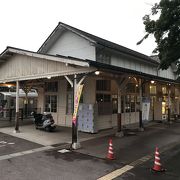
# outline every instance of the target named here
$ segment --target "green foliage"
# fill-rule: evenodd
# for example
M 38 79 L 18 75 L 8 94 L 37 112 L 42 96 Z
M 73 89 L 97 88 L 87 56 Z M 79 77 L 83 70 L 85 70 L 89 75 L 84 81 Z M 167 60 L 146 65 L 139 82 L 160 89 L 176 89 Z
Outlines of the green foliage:
M 153 34 L 155 38 L 157 45 L 153 52 L 157 53 L 161 63 L 160 64 L 160 68 L 162 69 L 166 69 L 172 64 L 170 63 L 174 63 L 176 64 L 178 68 L 178 72 L 180 72 L 180 67 L 179 63 L 180 57 L 180 0 L 161 0 L 157 5 L 157 3 L 152 7 L 151 11 L 151 15 L 145 15 L 143 18 L 143 22 L 145 26 L 145 30 L 147 34 L 136 44 L 138 44 L 142 43 L 144 39 L 145 39 L 151 34 Z M 158 17 L 155 21 L 151 18 L 155 16 L 159 16 Z

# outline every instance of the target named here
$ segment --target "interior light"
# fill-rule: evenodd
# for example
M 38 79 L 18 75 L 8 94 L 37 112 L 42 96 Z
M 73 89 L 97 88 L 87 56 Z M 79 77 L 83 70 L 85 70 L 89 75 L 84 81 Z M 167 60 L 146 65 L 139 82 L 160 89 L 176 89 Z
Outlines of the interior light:
M 95 75 L 99 75 L 100 73 L 100 71 L 95 71 Z
M 51 76 L 48 76 L 47 79 L 51 79 Z
M 151 80 L 151 83 L 154 84 L 156 82 L 153 80 Z

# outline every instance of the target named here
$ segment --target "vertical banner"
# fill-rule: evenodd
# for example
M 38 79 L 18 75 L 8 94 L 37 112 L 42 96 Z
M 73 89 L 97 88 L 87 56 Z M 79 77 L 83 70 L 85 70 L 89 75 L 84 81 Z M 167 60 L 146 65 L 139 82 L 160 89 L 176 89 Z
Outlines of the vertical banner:
M 79 104 L 80 99 L 83 87 L 83 85 L 79 85 L 77 88 L 75 96 L 75 98 L 74 102 L 75 100 L 74 105 L 74 111 L 72 121 L 75 126 L 76 124 L 77 116 Z
M 143 121 L 147 122 L 149 119 L 150 105 L 150 100 L 151 99 L 147 98 L 144 97 L 142 101 L 142 121 Z

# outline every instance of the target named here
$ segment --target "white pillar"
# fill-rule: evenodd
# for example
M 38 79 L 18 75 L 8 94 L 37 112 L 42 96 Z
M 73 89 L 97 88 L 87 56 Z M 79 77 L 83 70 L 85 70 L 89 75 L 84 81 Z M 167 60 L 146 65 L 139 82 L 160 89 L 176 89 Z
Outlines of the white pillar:
M 117 137 L 121 137 L 125 135 L 124 134 L 122 130 L 122 122 L 121 107 L 121 89 L 119 84 L 117 84 L 118 86 L 118 106 L 117 121 L 117 130 L 116 135 Z
M 14 131 L 15 133 L 20 132 L 19 129 L 19 81 L 16 81 L 16 110 L 15 125 L 15 130 Z

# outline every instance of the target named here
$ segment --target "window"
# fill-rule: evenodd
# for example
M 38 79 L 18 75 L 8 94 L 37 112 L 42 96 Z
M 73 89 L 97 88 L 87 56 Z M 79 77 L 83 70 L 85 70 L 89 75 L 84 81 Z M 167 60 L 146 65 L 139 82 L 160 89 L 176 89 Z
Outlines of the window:
M 138 101 L 137 103 L 138 99 L 137 101 L 137 96 L 133 95 L 122 95 L 121 98 L 121 112 L 124 113 L 133 112 L 137 111 Z
M 46 95 L 45 98 L 45 112 L 57 112 L 57 96 L 55 95 Z
M 96 96 L 96 101 L 99 102 L 111 102 L 111 95 L 109 94 L 97 93 Z
M 110 91 L 111 87 L 111 81 L 109 80 L 96 80 L 96 90 L 99 91 Z
M 128 83 L 126 86 L 126 92 L 129 93 L 135 93 L 139 92 L 139 86 L 138 88 L 137 84 L 133 83 Z
M 58 92 L 58 82 L 45 82 L 45 92 Z
M 118 111 L 118 96 L 116 95 L 112 95 L 112 110 L 115 115 Z
M 67 94 L 67 100 L 66 113 L 68 114 L 72 114 L 73 110 L 73 96 L 72 91 L 68 91 Z
M 150 94 L 156 94 L 156 86 L 150 85 Z
M 99 62 L 107 64 L 111 64 L 111 55 L 107 53 L 99 53 L 96 55 L 96 59 L 98 63 Z
M 167 88 L 166 87 L 162 87 L 162 94 L 167 94 Z
M 73 89 L 68 82 L 67 87 L 67 101 L 66 110 L 66 114 L 72 114 L 73 112 Z M 83 103 L 83 94 L 82 92 L 79 103 Z

